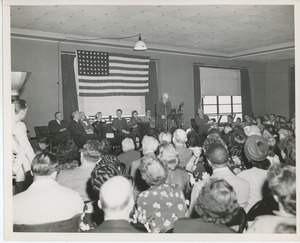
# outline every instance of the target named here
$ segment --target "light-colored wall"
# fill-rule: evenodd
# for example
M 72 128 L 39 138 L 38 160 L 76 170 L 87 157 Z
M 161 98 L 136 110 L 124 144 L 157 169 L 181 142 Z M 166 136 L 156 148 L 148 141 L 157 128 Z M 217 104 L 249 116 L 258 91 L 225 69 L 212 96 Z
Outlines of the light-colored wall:
M 277 115 L 282 115 L 288 118 L 294 114 L 289 114 L 289 101 L 290 97 L 289 90 L 289 67 L 295 64 L 294 60 L 288 60 L 284 61 L 266 64 L 265 67 L 266 91 L 266 113 L 273 113 Z
M 265 113 L 266 105 L 264 65 L 259 63 L 238 61 L 231 61 L 223 59 L 183 55 L 150 51 L 135 53 L 131 50 L 118 48 L 112 48 L 90 45 L 69 44 L 61 43 L 60 50 L 74 52 L 78 49 L 82 48 L 86 50 L 100 50 L 109 52 L 113 52 L 148 56 L 152 59 L 158 60 L 158 70 L 159 74 L 158 81 L 159 96 L 164 92 L 169 92 L 172 105 L 177 106 L 184 100 L 184 112 L 188 118 L 194 117 L 194 92 L 193 63 L 199 63 L 209 65 L 223 66 L 250 67 L 250 74 L 253 112 L 259 115 Z M 12 70 L 18 71 L 21 70 L 33 72 L 29 80 L 21 97 L 27 101 L 29 109 L 25 122 L 32 136 L 35 136 L 33 128 L 38 125 L 47 125 L 48 121 L 53 119 L 53 115 L 58 108 L 62 109 L 61 84 L 59 88 L 59 102 L 58 99 L 58 46 L 56 42 L 50 42 L 12 38 L 11 49 Z

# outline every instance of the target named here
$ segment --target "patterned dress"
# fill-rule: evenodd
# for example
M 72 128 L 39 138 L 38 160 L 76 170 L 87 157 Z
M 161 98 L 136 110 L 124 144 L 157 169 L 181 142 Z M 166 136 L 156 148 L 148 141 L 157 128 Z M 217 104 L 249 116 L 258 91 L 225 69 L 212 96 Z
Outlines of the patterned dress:
M 153 186 L 147 190 L 142 192 L 138 197 L 137 203 L 137 207 L 138 221 L 146 226 L 149 232 L 156 233 L 162 233 L 166 232 L 174 227 L 174 223 L 178 218 L 182 218 L 186 217 L 187 213 L 187 209 L 184 196 L 182 190 L 176 185 L 163 184 L 159 186 Z

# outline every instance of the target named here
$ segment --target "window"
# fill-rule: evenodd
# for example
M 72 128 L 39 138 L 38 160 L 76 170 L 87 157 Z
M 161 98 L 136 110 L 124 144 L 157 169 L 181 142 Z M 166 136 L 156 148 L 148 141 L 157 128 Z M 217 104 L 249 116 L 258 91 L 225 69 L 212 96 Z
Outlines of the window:
M 241 96 L 232 96 L 226 95 L 228 96 L 206 96 L 202 98 L 202 106 L 204 114 L 208 115 L 210 119 L 213 118 L 220 122 L 227 122 L 227 115 L 232 115 L 235 121 L 238 116 L 242 119 L 242 105 Z

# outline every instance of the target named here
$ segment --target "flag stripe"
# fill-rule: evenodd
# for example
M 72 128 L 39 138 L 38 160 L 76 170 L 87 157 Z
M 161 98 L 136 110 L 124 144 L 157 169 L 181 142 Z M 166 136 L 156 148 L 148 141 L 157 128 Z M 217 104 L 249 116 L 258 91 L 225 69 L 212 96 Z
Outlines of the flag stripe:
M 139 64 L 144 63 L 149 63 L 149 57 L 148 59 L 134 58 L 130 58 L 117 56 L 109 55 L 109 58 L 110 62 L 115 63 L 141 63 Z
M 96 85 L 100 84 L 115 83 L 124 83 L 131 84 L 129 83 L 136 84 L 148 84 L 148 81 L 146 80 L 142 81 L 126 80 L 91 80 L 79 79 L 79 83 L 83 83 L 88 84 L 88 83 L 93 84 L 98 84 Z
M 102 93 L 85 93 L 81 92 L 80 91 L 79 96 L 84 97 L 97 97 L 114 96 L 145 96 L 145 92 L 139 93 L 134 93 L 122 92 L 118 92 Z
M 138 68 L 123 67 L 109 67 L 109 70 L 121 70 L 136 71 L 149 71 L 149 68 L 142 68 L 136 69 Z
M 127 70 L 129 71 L 125 70 L 109 70 L 109 74 L 124 74 L 139 75 L 144 75 L 148 76 L 148 71 L 133 71 Z
M 113 89 L 115 88 L 109 89 L 101 89 L 97 90 L 87 89 L 81 92 L 88 93 L 105 93 L 118 92 L 135 93 L 139 93 L 148 92 L 148 89 L 147 88 L 141 89 L 128 89 L 125 91 L 122 86 L 122 88 L 118 89 Z
M 95 86 L 95 83 L 80 83 L 80 86 L 78 87 L 100 87 L 109 86 L 113 86 L 115 87 L 120 86 L 125 87 L 123 86 L 134 87 L 148 87 L 148 83 L 147 82 L 145 83 L 139 83 L 119 82 L 114 83 L 110 82 L 105 82 L 101 83 L 97 83 L 97 86 Z
M 82 90 L 100 90 L 117 89 L 122 89 L 126 90 L 133 89 L 140 90 L 144 90 L 148 88 L 148 86 L 144 87 L 146 86 L 141 87 L 137 86 L 93 86 L 95 87 L 89 86 L 80 86 L 78 87 Z
M 148 77 L 134 77 L 128 76 L 130 77 L 120 76 L 103 76 L 99 77 L 87 76 L 80 76 L 79 79 L 80 77 L 79 81 L 84 80 L 82 79 L 91 80 L 105 80 L 109 82 L 113 80 L 122 80 L 127 81 L 125 80 L 132 81 L 147 81 L 148 79 Z

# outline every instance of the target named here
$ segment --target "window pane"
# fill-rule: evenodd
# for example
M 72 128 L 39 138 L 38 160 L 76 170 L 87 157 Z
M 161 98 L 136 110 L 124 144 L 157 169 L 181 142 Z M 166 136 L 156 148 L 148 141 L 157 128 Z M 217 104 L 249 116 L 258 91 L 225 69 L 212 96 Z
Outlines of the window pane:
M 222 113 L 227 113 L 231 114 L 231 105 L 219 105 L 219 111 L 220 115 Z
M 241 98 L 241 96 L 233 96 L 233 103 L 236 104 L 241 104 L 242 103 Z
M 217 101 L 216 96 L 205 96 L 203 99 L 203 104 L 217 104 Z
M 219 104 L 231 104 L 231 96 L 219 96 Z
M 227 122 L 227 116 L 225 115 L 223 115 L 220 121 L 220 123 Z
M 240 112 L 238 113 L 242 112 L 242 105 L 233 105 L 233 113 L 235 113 Z
M 204 112 L 203 110 L 204 114 L 217 114 L 217 106 L 215 105 L 204 105 Z

